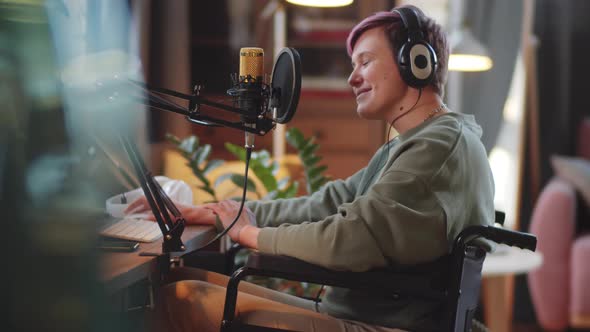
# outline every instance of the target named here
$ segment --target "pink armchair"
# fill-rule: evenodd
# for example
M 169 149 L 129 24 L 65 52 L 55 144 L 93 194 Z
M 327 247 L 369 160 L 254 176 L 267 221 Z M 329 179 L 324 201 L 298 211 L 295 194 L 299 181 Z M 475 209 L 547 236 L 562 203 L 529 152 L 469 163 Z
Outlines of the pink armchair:
M 543 189 L 534 207 L 529 231 L 538 237 L 538 245 L 537 249 L 543 256 L 543 263 L 541 267 L 528 275 L 529 286 L 532 299 L 539 324 L 545 329 L 556 330 L 563 330 L 569 326 L 575 328 L 590 328 L 590 234 L 576 234 L 577 213 L 581 207 L 577 206 L 582 200 L 577 199 L 576 187 L 578 183 L 571 176 L 567 177 L 555 175 Z M 590 161 L 590 118 L 579 124 L 577 156 Z M 590 223 L 590 219 L 584 221 Z

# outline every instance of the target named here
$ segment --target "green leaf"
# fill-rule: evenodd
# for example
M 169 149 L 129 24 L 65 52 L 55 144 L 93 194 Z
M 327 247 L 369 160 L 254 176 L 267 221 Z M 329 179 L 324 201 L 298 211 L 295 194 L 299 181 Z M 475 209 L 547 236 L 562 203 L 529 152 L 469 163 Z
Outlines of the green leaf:
M 287 189 L 281 192 L 283 197 L 281 198 L 290 198 L 295 197 L 298 191 L 299 185 L 300 184 L 296 181 L 293 181 Z
M 261 199 L 266 200 L 272 200 L 278 198 L 283 198 L 281 197 L 280 196 L 280 192 L 276 190 L 269 192 Z
M 277 174 L 279 170 L 279 163 L 275 161 L 273 161 L 270 167 L 272 175 L 276 177 Z
M 239 174 L 232 174 L 230 178 L 233 183 L 237 186 L 241 188 L 243 188 L 244 182 L 244 176 Z M 256 186 L 254 182 L 249 178 L 247 180 L 247 191 L 252 192 L 256 192 Z
M 246 149 L 243 147 L 238 146 L 234 144 L 225 142 L 225 148 L 240 160 L 245 162 L 246 156 Z
M 192 162 L 196 165 L 200 165 L 201 155 L 202 155 L 204 151 L 204 147 L 200 146 L 202 147 L 198 147 L 191 155 L 190 158 Z
M 189 137 L 193 139 L 192 142 L 193 146 L 192 144 L 192 150 L 194 150 L 198 148 L 200 144 L 200 141 L 198 137 L 193 135 L 193 136 Z
M 193 172 L 198 179 L 206 186 L 210 186 L 210 183 L 208 179 L 204 176 L 202 172 Z
M 327 166 L 323 165 L 319 165 L 321 166 L 313 166 L 307 169 L 307 177 L 311 179 L 315 178 L 316 177 L 322 173 L 327 170 Z
M 200 147 L 200 154 L 198 157 L 197 161 L 199 165 L 203 163 L 209 156 L 211 152 L 211 145 L 207 144 Z
M 303 158 L 303 160 L 304 164 L 308 166 L 312 166 L 318 163 L 322 158 L 322 157 L 314 155 L 310 156 L 306 158 Z
M 263 165 L 258 160 L 252 159 L 250 162 L 250 168 L 256 176 L 262 183 L 266 190 L 269 192 L 277 189 L 277 180 L 273 175 L 271 170 Z
M 214 199 L 216 199 L 215 194 L 215 192 L 208 186 L 199 186 L 199 190 L 200 189 L 206 192 L 211 195 Z
M 315 144 L 308 144 L 305 148 L 300 151 L 302 158 L 305 158 L 310 156 L 316 152 L 319 147 L 319 145 Z
M 299 147 L 302 143 L 304 141 L 304 137 L 300 130 L 296 128 L 292 127 L 287 131 L 286 136 L 286 141 L 292 146 L 297 149 L 299 149 Z
M 279 190 L 280 190 L 284 189 L 289 182 L 290 181 L 290 177 L 286 176 L 277 182 L 277 186 Z
M 206 175 L 210 172 L 214 170 L 223 164 L 224 162 L 223 160 L 215 159 L 207 162 L 203 169 L 203 174 Z
M 216 188 L 222 183 L 227 180 L 230 179 L 233 174 L 234 173 L 227 173 L 221 175 L 215 179 L 214 186 Z M 240 184 L 240 188 L 242 185 L 243 184 Z
M 309 145 L 314 144 L 312 138 L 306 138 L 308 139 L 304 139 L 299 146 L 300 154 L 302 150 L 306 149 Z
M 181 142 L 179 138 L 174 135 L 167 133 L 165 137 L 167 141 L 168 141 L 173 144 L 177 146 L 181 144 Z
M 198 138 L 195 136 L 189 136 L 189 137 L 182 140 L 178 146 L 179 150 L 189 154 L 193 152 L 198 146 L 199 145 Z
M 261 150 L 256 153 L 256 158 L 252 158 L 258 160 L 262 165 L 266 167 L 271 166 L 271 158 L 270 153 L 266 150 Z
M 311 181 L 316 181 L 328 179 L 326 177 L 321 174 L 316 174 L 318 175 L 311 177 L 313 176 L 311 176 L 307 178 Z
M 189 158 L 188 160 L 189 160 L 187 164 L 192 169 L 196 176 L 196 173 L 202 173 L 200 167 L 199 169 L 199 165 L 196 160 L 197 159 L 193 159 Z
M 211 203 L 215 203 L 219 201 L 215 198 L 213 200 L 209 200 L 202 202 L 205 204 Z
M 204 176 L 208 173 L 221 165 L 224 162 L 220 160 L 215 160 L 207 161 L 211 153 L 211 146 L 207 144 L 201 147 L 199 145 L 199 137 L 192 135 L 181 140 L 177 137 L 171 134 L 166 134 L 166 139 L 170 142 L 175 145 L 175 149 L 180 152 L 183 157 L 187 162 L 187 166 L 191 169 L 194 175 L 203 183 L 199 188 L 210 194 L 215 201 L 217 199 L 214 190 L 211 186 L 210 181 Z M 199 166 L 203 165 L 202 168 Z
M 310 185 L 314 191 L 318 190 L 328 179 L 326 177 L 322 176 L 321 177 L 314 179 L 313 178 L 310 182 Z
M 322 158 L 315 154 L 319 148 L 319 145 L 315 143 L 315 137 L 305 138 L 300 131 L 295 128 L 290 128 L 287 133 L 287 142 L 292 146 L 298 150 L 299 157 L 302 162 L 306 176 L 306 188 L 309 194 L 311 194 L 327 181 L 331 180 L 321 174 L 328 168 L 325 166 L 318 166 L 317 164 Z

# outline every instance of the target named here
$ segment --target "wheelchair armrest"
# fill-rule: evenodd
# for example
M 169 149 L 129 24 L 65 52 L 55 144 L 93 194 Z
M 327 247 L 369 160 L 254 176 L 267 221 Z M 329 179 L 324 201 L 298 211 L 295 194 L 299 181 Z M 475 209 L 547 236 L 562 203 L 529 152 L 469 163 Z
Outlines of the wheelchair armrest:
M 519 247 L 523 249 L 527 249 L 532 251 L 536 250 L 537 239 L 534 235 L 522 232 L 510 230 L 504 228 L 489 226 L 485 235 L 486 238 L 498 243 L 503 243 L 508 245 L 513 246 Z
M 401 295 L 414 296 L 437 301 L 447 301 L 449 292 L 447 287 L 450 279 L 446 269 L 450 267 L 450 256 L 444 256 L 434 262 L 407 267 L 403 266 L 396 269 L 385 269 L 361 272 L 334 271 L 287 256 L 270 255 L 257 252 L 251 252 L 245 265 L 232 274 L 227 286 L 222 325 L 222 331 L 246 331 L 249 326 L 234 322 L 238 292 L 238 283 L 245 277 L 249 275 L 265 276 L 353 289 L 357 289 L 387 297 L 396 298 Z M 275 329 L 271 329 L 267 331 L 281 331 Z M 261 330 L 259 326 L 253 328 Z
M 498 243 L 502 243 L 511 246 L 515 246 L 533 251 L 536 251 L 537 237 L 528 233 L 520 232 L 492 226 L 470 226 L 462 231 L 455 240 L 454 245 L 454 251 L 459 246 L 465 247 L 466 243 L 474 238 L 481 237 Z
M 447 256 L 432 263 L 410 266 L 405 266 L 394 269 L 379 269 L 363 272 L 336 271 L 302 261 L 291 257 L 265 254 L 258 252 L 253 252 L 249 256 L 245 266 L 249 274 L 280 278 L 346 288 L 370 290 L 395 294 L 405 294 L 419 296 L 434 299 L 444 299 L 443 291 L 449 276 L 445 272 L 449 265 Z M 441 293 L 432 292 L 439 288 Z M 427 269 L 429 273 L 424 273 Z

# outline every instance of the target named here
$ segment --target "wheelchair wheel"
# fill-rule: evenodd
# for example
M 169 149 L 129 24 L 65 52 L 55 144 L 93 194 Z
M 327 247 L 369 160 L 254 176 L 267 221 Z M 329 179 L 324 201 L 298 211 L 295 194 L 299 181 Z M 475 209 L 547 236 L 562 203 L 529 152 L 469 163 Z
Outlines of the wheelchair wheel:
M 471 330 L 473 332 L 489 332 L 488 328 L 482 323 L 475 319 L 472 319 Z

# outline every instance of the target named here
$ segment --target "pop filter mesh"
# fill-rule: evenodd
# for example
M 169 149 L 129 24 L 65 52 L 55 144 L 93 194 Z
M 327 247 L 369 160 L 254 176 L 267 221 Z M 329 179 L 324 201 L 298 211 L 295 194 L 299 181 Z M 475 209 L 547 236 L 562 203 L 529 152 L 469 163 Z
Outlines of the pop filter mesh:
M 292 48 L 283 48 L 280 52 L 274 65 L 271 80 L 271 91 L 280 91 L 280 102 L 275 121 L 281 124 L 289 122 L 295 113 L 299 99 L 301 87 L 301 64 L 299 52 Z

